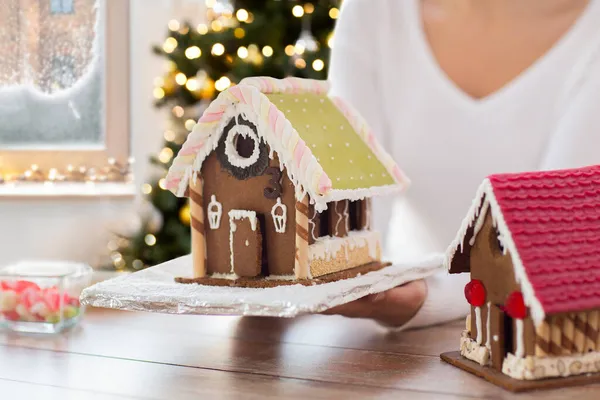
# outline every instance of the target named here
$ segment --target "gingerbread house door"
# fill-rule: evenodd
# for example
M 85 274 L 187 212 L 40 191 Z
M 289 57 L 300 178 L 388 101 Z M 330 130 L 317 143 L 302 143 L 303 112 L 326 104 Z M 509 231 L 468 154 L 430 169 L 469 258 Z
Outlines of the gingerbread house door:
M 240 218 L 230 219 L 230 257 L 233 272 L 241 277 L 254 277 L 260 275 L 262 262 L 262 237 L 259 219 L 254 216 L 241 216 Z M 244 210 L 233 210 L 234 215 L 236 211 L 244 212 Z

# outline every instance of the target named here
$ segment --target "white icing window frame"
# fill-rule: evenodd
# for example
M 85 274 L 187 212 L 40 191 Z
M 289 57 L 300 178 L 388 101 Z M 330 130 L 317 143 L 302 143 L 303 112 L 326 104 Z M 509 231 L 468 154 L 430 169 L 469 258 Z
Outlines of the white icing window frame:
M 216 230 L 220 228 L 222 217 L 222 204 L 216 200 L 216 196 L 213 194 L 209 203 L 207 207 L 207 217 L 209 224 L 210 230 Z
M 287 205 L 283 204 L 280 197 L 278 197 L 276 202 L 271 209 L 271 213 L 276 233 L 285 233 L 287 226 Z M 281 214 L 277 214 L 277 210 L 281 210 Z
M 6 174 L 22 173 L 35 164 L 42 170 L 47 171 L 52 168 L 64 168 L 67 164 L 78 165 L 99 169 L 107 165 L 110 157 L 122 164 L 126 164 L 130 156 L 130 4 L 130 0 L 104 0 L 100 2 L 101 23 L 104 23 L 105 53 L 104 77 L 105 85 L 104 90 L 103 143 L 89 147 L 79 146 L 52 147 L 48 146 L 37 148 L 0 148 L 0 171 Z M 131 184 L 107 184 L 107 190 L 91 189 L 84 184 L 75 183 L 62 186 L 57 185 L 51 190 L 43 185 L 28 184 L 22 191 L 19 184 L 15 187 L 4 187 L 0 184 L 0 197 L 26 197 L 39 196 L 43 197 L 102 196 L 135 196 L 135 191 Z

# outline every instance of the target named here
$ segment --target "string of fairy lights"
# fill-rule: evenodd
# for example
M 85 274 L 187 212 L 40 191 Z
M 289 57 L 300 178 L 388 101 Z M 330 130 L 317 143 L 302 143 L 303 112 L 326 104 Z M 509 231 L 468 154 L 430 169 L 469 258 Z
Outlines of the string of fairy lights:
M 168 22 L 168 28 L 172 35 L 166 38 L 160 47 L 166 54 L 181 52 L 189 60 L 197 60 L 205 56 L 204 51 L 215 57 L 223 57 L 230 65 L 237 58 L 243 62 L 261 65 L 266 58 L 277 56 L 276 49 L 268 45 L 262 46 L 255 44 L 240 45 L 230 49 L 222 42 L 213 43 L 209 50 L 203 50 L 195 44 L 182 49 L 183 44 L 178 42 L 176 33 L 187 35 L 193 28 L 200 36 L 215 32 L 220 32 L 231 28 L 236 39 L 244 39 L 247 33 L 245 26 L 254 22 L 254 15 L 244 8 L 234 9 L 230 0 L 206 0 L 206 21 L 193 27 L 174 18 Z M 175 62 L 169 60 L 167 76 L 163 77 L 155 77 L 154 82 L 153 96 L 158 101 L 164 100 L 168 95 L 174 92 L 174 85 L 184 87 L 198 99 L 211 100 L 217 92 L 222 92 L 236 83 L 225 74 L 213 80 L 202 68 L 192 77 L 179 70 Z M 326 61 L 320 58 L 314 58 L 308 65 L 304 56 L 308 53 L 318 51 L 320 45 L 311 32 L 310 17 L 316 9 L 312 2 L 294 5 L 291 9 L 292 16 L 302 20 L 302 29 L 296 41 L 285 46 L 283 51 L 294 67 L 300 69 L 311 68 L 318 73 L 326 68 Z M 175 127 L 165 130 L 163 135 L 166 143 L 155 158 L 167 168 L 174 157 L 173 145 L 182 145 L 187 135 L 196 125 L 197 110 L 191 110 L 181 105 L 174 105 L 169 109 L 176 122 Z M 108 247 L 113 266 L 117 270 L 123 270 L 130 266 L 135 270 L 145 268 L 144 262 L 137 258 L 126 262 L 123 250 L 129 245 L 131 239 L 120 237 L 110 240 Z M 149 247 L 157 246 L 158 240 L 155 234 L 158 229 L 149 228 L 143 237 L 143 243 Z M 179 210 L 179 219 L 185 226 L 190 224 L 189 203 Z M 151 195 L 155 189 L 151 183 L 142 183 L 141 190 L 144 195 Z M 338 7 L 331 7 L 328 11 L 329 18 L 336 21 L 340 12 Z M 334 44 L 334 37 L 332 31 L 326 38 L 326 45 L 331 49 Z M 165 181 L 164 177 L 158 181 L 158 189 L 166 190 Z M 179 126 L 183 126 L 185 131 L 181 132 Z
M 84 183 L 89 184 L 115 182 L 129 183 L 133 181 L 132 172 L 133 158 L 129 158 L 125 163 L 118 162 L 115 158 L 108 158 L 105 166 L 97 167 L 80 164 L 80 165 L 67 164 L 64 168 L 54 167 L 44 169 L 37 164 L 31 164 L 24 172 L 12 173 L 8 172 L 4 173 L 0 172 L 0 185 L 14 186 L 21 183 L 42 183 L 47 186 L 51 186 L 56 183 Z

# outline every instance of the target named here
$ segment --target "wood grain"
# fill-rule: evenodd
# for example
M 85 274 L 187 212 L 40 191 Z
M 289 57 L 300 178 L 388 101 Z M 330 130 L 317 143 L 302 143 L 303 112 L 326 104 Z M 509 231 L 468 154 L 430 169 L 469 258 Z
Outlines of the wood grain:
M 399 399 L 512 398 L 510 394 L 478 378 L 442 362 L 438 353 L 458 349 L 458 339 L 463 326 L 462 321 L 421 330 L 391 334 L 371 321 L 346 319 L 332 316 L 312 316 L 293 319 L 184 316 L 97 310 L 90 311 L 81 326 L 59 336 L 22 336 L 11 334 L 0 334 L 0 393 L 6 393 L 3 389 L 26 393 L 36 393 L 40 384 L 59 397 L 67 392 L 69 398 L 140 398 L 144 399 L 253 398 L 290 398 Z M 582 387 L 521 395 L 519 399 L 555 399 L 573 397 L 579 400 L 596 399 L 600 394 L 599 384 Z M 21 398 L 38 398 L 34 395 Z

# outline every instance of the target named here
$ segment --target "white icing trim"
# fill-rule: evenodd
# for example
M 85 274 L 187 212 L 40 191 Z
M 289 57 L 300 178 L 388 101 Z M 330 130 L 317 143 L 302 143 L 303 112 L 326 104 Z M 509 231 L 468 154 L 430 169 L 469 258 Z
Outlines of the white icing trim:
M 522 261 L 511 234 L 495 196 L 492 185 L 489 179 L 485 179 L 479 188 L 465 219 L 463 221 L 457 235 L 447 250 L 445 260 L 446 269 L 450 269 L 453 258 L 457 251 L 464 251 L 464 241 L 468 230 L 472 225 L 478 215 L 478 210 L 483 207 L 482 202 L 488 203 L 493 222 L 498 231 L 498 238 L 504 248 L 504 254 L 510 253 L 514 270 L 516 282 L 520 285 L 521 291 L 523 294 L 525 305 L 530 308 L 531 316 L 536 326 L 539 326 L 544 320 L 546 316 L 545 312 L 541 304 L 537 298 L 534 290 L 528 278 Z
M 279 198 L 278 196 L 276 204 L 272 207 L 271 212 L 272 217 L 276 233 L 285 233 L 286 229 L 287 217 L 287 209 L 286 205 L 282 204 L 280 196 Z M 278 215 L 276 212 L 278 209 L 281 210 L 281 214 Z
M 222 204 L 216 200 L 216 196 L 211 194 L 211 200 L 207 208 L 207 214 L 209 223 L 209 227 L 213 230 L 217 230 L 220 226 L 220 222 L 222 217 Z
M 263 279 L 270 280 L 276 280 L 293 281 L 297 280 L 296 276 L 294 275 L 270 275 L 268 276 L 267 276 Z
M 255 211 L 241 210 L 233 209 L 228 212 L 230 227 L 229 237 L 230 257 L 230 261 L 231 273 L 234 274 L 234 248 L 233 244 L 234 238 L 234 232 L 236 232 L 237 227 L 234 220 L 238 220 L 246 218 L 248 219 L 251 225 L 251 229 L 256 232 L 257 224 L 257 217 Z
M 381 241 L 379 231 L 364 231 L 353 231 L 349 232 L 347 237 L 332 237 L 328 236 L 319 238 L 312 244 L 308 246 L 309 254 L 309 263 L 317 259 L 329 261 L 334 258 L 340 250 L 345 249 L 347 256 L 349 250 L 367 246 L 369 252 L 369 256 L 374 260 L 378 260 L 377 251 Z
M 234 116 L 235 125 L 229 131 L 225 140 L 225 153 L 230 163 L 234 166 L 241 168 L 246 168 L 255 164 L 258 159 L 260 154 L 259 145 L 260 140 L 254 131 L 248 126 L 239 124 L 238 120 L 240 115 Z M 254 143 L 253 152 L 249 158 L 245 158 L 240 156 L 236 148 L 235 139 L 237 135 L 244 137 L 251 137 Z
M 315 208 L 313 208 L 313 213 L 312 217 L 308 220 L 308 222 L 311 226 L 310 232 L 313 240 L 313 242 L 317 240 L 318 236 L 315 234 L 316 224 L 314 221 L 317 215 L 317 212 Z
M 342 213 L 338 212 L 338 210 L 337 203 L 335 204 L 333 204 L 333 210 L 335 213 L 337 217 L 337 221 L 335 225 L 335 236 L 337 237 L 339 234 L 339 225 L 340 223 L 343 219 L 343 211 Z
M 474 229 L 473 235 L 470 240 L 469 243 L 472 247 L 474 245 L 476 237 L 482 228 L 485 222 L 486 215 L 489 207 L 489 203 L 488 202 L 484 202 L 479 213 Z
M 481 308 L 479 307 L 474 307 L 475 314 L 476 320 L 476 341 L 478 345 L 481 345 L 483 340 L 482 325 Z
M 488 302 L 487 305 L 486 327 L 486 341 L 485 346 L 489 349 L 491 349 L 490 343 L 491 327 L 490 311 L 491 306 L 491 302 Z
M 566 377 L 600 372 L 600 352 L 595 351 L 582 354 L 558 356 L 535 356 L 517 357 L 510 352 L 503 361 L 502 370 L 503 373 L 515 379 L 524 380 L 533 380 L 556 377 Z
M 220 279 L 224 279 L 235 280 L 239 278 L 239 277 L 237 274 L 233 273 L 217 273 L 215 272 L 210 275 L 211 278 Z
M 519 358 L 523 357 L 525 352 L 524 345 L 524 321 L 521 319 L 517 319 L 515 320 L 516 324 L 516 345 L 515 356 Z

